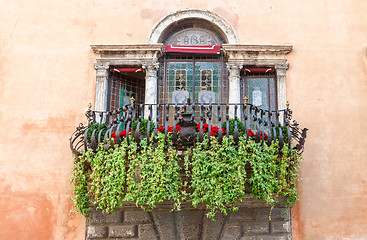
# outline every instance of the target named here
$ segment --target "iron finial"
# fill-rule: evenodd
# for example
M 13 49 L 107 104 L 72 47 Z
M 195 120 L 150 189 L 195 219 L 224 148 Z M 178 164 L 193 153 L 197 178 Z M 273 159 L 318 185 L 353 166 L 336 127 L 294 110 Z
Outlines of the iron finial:
M 245 103 L 248 103 L 248 99 L 249 98 L 245 97 L 243 99 Z
M 90 102 L 88 105 L 88 110 L 91 110 L 92 106 L 92 104 Z
M 290 103 L 289 105 L 289 101 L 287 101 L 286 105 L 288 110 Z
M 134 97 L 131 97 L 130 100 L 130 101 L 132 105 L 135 101 Z

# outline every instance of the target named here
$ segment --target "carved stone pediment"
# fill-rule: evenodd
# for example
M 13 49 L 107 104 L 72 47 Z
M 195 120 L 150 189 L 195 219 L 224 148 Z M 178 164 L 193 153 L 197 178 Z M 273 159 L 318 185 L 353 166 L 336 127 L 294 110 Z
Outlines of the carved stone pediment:
M 136 44 L 114 45 L 96 44 L 92 44 L 91 47 L 94 52 L 98 54 L 97 61 L 98 64 L 117 65 L 129 65 L 133 66 L 142 65 L 148 65 L 151 63 L 155 63 L 160 58 L 163 53 L 163 44 L 159 43 L 160 44 Z
M 230 63 L 234 63 L 242 65 L 270 66 L 282 64 L 286 64 L 287 61 L 286 56 L 292 49 L 292 45 L 261 45 L 239 44 L 224 44 L 222 47 L 223 52 Z

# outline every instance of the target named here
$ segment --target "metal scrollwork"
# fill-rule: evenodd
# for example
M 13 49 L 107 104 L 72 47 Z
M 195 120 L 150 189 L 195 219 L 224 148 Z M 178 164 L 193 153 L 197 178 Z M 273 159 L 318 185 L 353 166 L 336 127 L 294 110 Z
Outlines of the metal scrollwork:
M 239 104 L 191 103 L 189 102 L 181 104 L 176 103 L 156 104 L 144 104 L 136 105 L 132 97 L 131 102 L 132 103 L 112 112 L 93 111 L 89 108 L 85 115 L 88 122 L 88 126 L 80 124 L 70 138 L 70 147 L 73 154 L 79 155 L 82 150 L 86 151 L 88 149 L 96 150 L 101 143 L 106 150 L 120 144 L 125 137 L 128 145 L 133 141 L 139 144 L 143 138 L 148 138 L 148 144 L 152 144 L 156 148 L 158 131 L 164 132 L 167 143 L 168 134 L 172 134 L 172 140 L 175 147 L 179 145 L 186 146 L 194 144 L 197 141 L 202 142 L 206 136 L 210 136 L 214 130 L 219 142 L 222 142 L 224 133 L 228 137 L 233 134 L 234 143 L 237 148 L 240 141 L 240 134 L 244 134 L 245 144 L 252 138 L 257 143 L 261 146 L 265 144 L 269 146 L 274 143 L 278 144 L 280 151 L 285 144 L 290 150 L 291 142 L 295 143 L 295 148 L 299 153 L 303 152 L 308 129 L 306 128 L 301 129 L 297 121 L 292 119 L 292 111 L 287 103 L 287 108 L 283 110 L 271 111 L 263 109 L 248 103 L 246 97 L 243 103 Z M 144 113 L 145 109 L 148 109 L 148 115 L 143 127 Z M 234 108 L 233 115 L 230 119 L 230 109 Z M 149 142 L 150 136 L 153 134 L 152 142 Z M 230 126 L 232 119 L 234 125 Z M 146 128 L 146 133 L 141 130 Z M 222 124 L 226 126 L 224 130 Z M 156 118 L 152 119 L 154 115 Z

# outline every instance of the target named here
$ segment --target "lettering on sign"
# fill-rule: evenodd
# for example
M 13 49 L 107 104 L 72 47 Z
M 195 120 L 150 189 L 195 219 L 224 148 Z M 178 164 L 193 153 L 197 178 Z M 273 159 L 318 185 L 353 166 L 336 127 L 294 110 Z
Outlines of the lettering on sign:
M 222 41 L 220 39 L 218 36 L 206 30 L 198 29 L 185 29 L 174 34 L 168 38 L 165 42 L 166 45 L 220 45 Z

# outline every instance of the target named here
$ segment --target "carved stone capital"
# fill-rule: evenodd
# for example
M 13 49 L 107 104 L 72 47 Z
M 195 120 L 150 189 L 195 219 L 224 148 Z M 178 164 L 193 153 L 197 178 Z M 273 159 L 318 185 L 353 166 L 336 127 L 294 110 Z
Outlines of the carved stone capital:
M 98 70 L 107 70 L 109 67 L 109 63 L 95 63 L 94 66 L 95 69 Z
M 286 72 L 289 67 L 289 64 L 279 64 L 275 65 L 275 67 L 277 74 L 278 77 L 282 76 L 286 76 Z
M 243 68 L 243 64 L 239 63 L 234 63 L 228 62 L 227 64 L 226 62 L 227 69 L 230 70 L 236 70 L 238 71 L 242 69 Z
M 152 63 L 147 63 L 142 65 L 142 68 L 145 69 L 146 73 L 146 79 L 150 77 L 155 77 L 156 79 L 157 75 L 157 72 L 159 67 L 159 63 L 157 62 L 150 62 Z
M 228 63 L 226 64 L 228 71 L 229 69 L 229 78 L 234 78 L 232 77 L 240 78 L 240 71 L 243 67 L 243 65 L 242 64 L 234 63 Z
M 103 78 L 107 76 L 107 71 L 109 68 L 109 64 L 107 63 L 102 64 L 98 63 L 96 63 L 95 62 L 94 67 L 96 70 L 96 74 L 97 78 Z
M 157 62 L 149 62 L 151 63 L 146 63 L 142 65 L 142 68 L 146 70 L 147 72 L 150 71 L 157 71 L 159 67 L 159 63 Z

